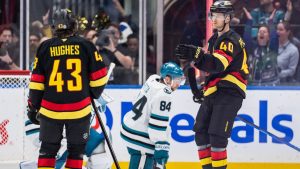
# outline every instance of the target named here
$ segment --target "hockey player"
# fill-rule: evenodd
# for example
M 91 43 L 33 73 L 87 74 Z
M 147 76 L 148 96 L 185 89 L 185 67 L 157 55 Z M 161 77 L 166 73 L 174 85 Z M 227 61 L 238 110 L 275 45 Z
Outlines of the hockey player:
M 241 107 L 245 94 L 247 82 L 248 69 L 247 62 L 247 55 L 244 42 L 238 34 L 231 30 L 229 24 L 234 10 L 230 1 L 222 1 L 218 0 L 210 7 L 210 17 L 212 21 L 215 32 L 208 42 L 208 51 L 206 52 L 200 47 L 183 44 L 178 45 L 176 49 L 176 56 L 183 59 L 192 58 L 194 61 L 196 67 L 209 73 L 206 79 L 205 85 L 203 89 L 204 99 L 198 112 L 194 126 L 195 140 L 198 147 L 198 152 L 201 164 L 203 169 L 226 169 L 227 165 L 227 154 L 226 149 L 231 132 L 232 127 L 237 113 Z
M 110 169 L 112 164 L 110 159 L 109 159 L 105 149 L 103 133 L 99 125 L 99 123 L 95 116 L 95 112 L 92 111 L 91 123 L 90 132 L 90 136 L 85 149 L 85 154 L 87 158 L 85 158 L 86 163 L 83 164 L 84 167 L 88 169 Z M 40 149 L 40 144 L 38 136 L 40 131 L 39 125 L 35 125 L 28 120 L 25 123 L 26 137 L 30 143 L 33 143 L 33 149 L 28 150 L 31 151 L 36 148 Z M 55 169 L 63 169 L 66 161 L 67 150 L 67 146 L 65 136 L 65 132 L 62 137 L 64 137 L 61 143 L 61 146 L 56 157 L 56 164 Z M 101 119 L 106 119 L 104 113 L 106 109 L 106 104 L 112 101 L 112 98 L 107 95 L 103 92 L 100 98 L 94 101 L 95 102 L 100 113 Z M 31 161 L 24 161 L 20 163 L 20 169 L 37 169 L 37 163 L 36 159 Z M 109 127 L 105 126 L 107 131 L 109 131 Z M 32 147 L 30 145 L 27 147 Z
M 55 157 L 59 149 L 62 138 L 62 132 L 65 126 L 66 132 L 67 146 L 68 154 L 65 168 L 82 168 L 83 156 L 89 135 L 90 120 L 91 114 L 91 98 L 99 98 L 107 81 L 107 70 L 99 54 L 93 44 L 78 36 L 74 35 L 76 24 L 76 19 L 70 10 L 65 9 L 61 9 L 54 12 L 53 17 L 53 25 L 55 37 L 43 42 L 38 49 L 29 86 L 28 113 L 28 117 L 30 121 L 36 124 L 40 124 L 40 133 L 41 147 L 39 153 L 38 168 L 54 168 L 55 164 Z
M 182 69 L 177 64 L 169 62 L 161 66 L 160 75 L 154 75 L 150 76 L 140 91 L 136 101 L 133 106 L 132 110 L 125 115 L 123 123 L 122 122 L 121 137 L 125 140 L 130 156 L 130 164 L 129 169 L 153 169 L 154 161 L 157 168 L 163 168 L 167 162 L 169 155 L 169 140 L 168 142 L 169 132 L 168 128 L 169 122 L 169 116 L 171 108 L 171 93 L 175 90 L 185 81 Z

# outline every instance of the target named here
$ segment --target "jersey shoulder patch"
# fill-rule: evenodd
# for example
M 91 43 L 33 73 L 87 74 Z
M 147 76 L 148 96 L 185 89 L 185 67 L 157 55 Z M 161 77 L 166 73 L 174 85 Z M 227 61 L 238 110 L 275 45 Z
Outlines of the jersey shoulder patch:
M 172 90 L 170 88 L 166 87 L 162 90 L 166 93 L 169 94 L 173 93 L 172 92 Z

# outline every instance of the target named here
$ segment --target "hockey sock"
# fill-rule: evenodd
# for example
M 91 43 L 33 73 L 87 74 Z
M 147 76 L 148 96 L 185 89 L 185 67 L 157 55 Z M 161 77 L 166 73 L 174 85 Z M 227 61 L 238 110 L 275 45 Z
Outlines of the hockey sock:
M 211 150 L 211 156 L 213 169 L 226 169 L 227 167 L 227 153 L 226 148 L 218 148 L 212 147 Z
M 82 159 L 72 159 L 68 158 L 66 162 L 65 169 L 82 169 L 83 161 Z
M 55 165 L 55 158 L 51 158 L 41 157 L 41 155 L 38 159 L 38 169 L 54 169 Z
M 203 169 L 212 169 L 211 151 L 211 149 L 210 145 L 204 145 L 202 146 L 198 146 L 198 153 L 200 161 L 201 164 Z
M 55 167 L 56 160 L 55 157 L 60 147 L 60 144 L 47 143 L 42 141 L 40 150 L 39 154 L 38 165 L 38 169 L 54 169 Z

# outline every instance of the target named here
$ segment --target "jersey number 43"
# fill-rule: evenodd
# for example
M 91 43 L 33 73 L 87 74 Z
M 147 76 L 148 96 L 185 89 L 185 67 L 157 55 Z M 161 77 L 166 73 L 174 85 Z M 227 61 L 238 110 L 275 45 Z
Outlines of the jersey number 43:
M 71 76 L 74 77 L 74 80 L 67 80 L 67 87 L 68 91 L 81 91 L 82 89 L 82 78 L 80 74 L 81 72 L 81 60 L 79 59 L 67 59 L 66 62 L 66 66 L 67 70 L 74 70 L 71 72 Z M 56 86 L 57 93 L 58 92 L 62 92 L 63 90 L 63 86 L 65 83 L 62 77 L 62 72 L 58 72 L 58 68 L 60 63 L 60 60 L 54 60 L 53 68 L 50 77 L 49 82 L 49 86 Z M 75 84 L 74 82 L 75 79 Z

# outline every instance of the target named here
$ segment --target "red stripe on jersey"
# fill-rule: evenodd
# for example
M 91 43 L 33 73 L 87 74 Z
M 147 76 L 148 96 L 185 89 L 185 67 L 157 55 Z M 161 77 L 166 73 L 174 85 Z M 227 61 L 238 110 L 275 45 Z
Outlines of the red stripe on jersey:
M 238 80 L 245 84 L 247 84 L 247 80 L 244 79 L 239 72 L 231 72 L 230 74 L 237 78 Z
M 103 68 L 90 74 L 90 80 L 94 80 L 92 81 L 97 80 L 103 77 L 107 74 L 107 68 L 105 68 L 107 67 Z
M 31 77 L 31 81 L 35 82 L 44 83 L 45 79 L 44 75 L 34 74 L 32 74 Z
M 38 167 L 54 167 L 55 165 L 55 158 L 39 158 L 38 161 Z
M 198 150 L 198 153 L 199 159 L 203 159 L 211 156 L 211 152 L 210 148 L 210 147 L 203 150 Z
M 218 152 L 213 152 L 212 150 L 211 154 L 211 157 L 213 161 L 222 160 L 227 158 L 227 151 L 225 150 L 226 151 Z
M 48 101 L 43 99 L 41 103 L 41 106 L 49 110 L 56 111 L 73 111 L 80 110 L 84 108 L 91 103 L 90 97 L 88 97 L 86 98 L 81 101 L 73 103 L 63 104 L 59 104 L 51 102 Z
M 66 164 L 66 168 L 67 168 L 78 169 L 76 168 L 81 169 L 82 168 L 83 160 L 68 159 L 67 158 Z
M 213 80 L 208 83 L 208 85 L 204 86 L 204 90 L 206 90 L 211 87 L 216 85 L 221 79 L 222 78 L 217 78 Z
M 233 59 L 232 56 L 229 55 L 224 52 L 225 51 L 220 50 L 216 50 L 213 52 L 219 54 L 223 56 L 227 59 L 229 64 L 231 63 Z

